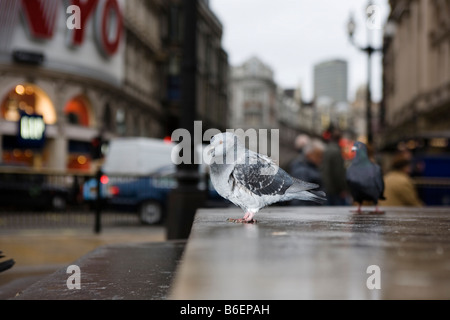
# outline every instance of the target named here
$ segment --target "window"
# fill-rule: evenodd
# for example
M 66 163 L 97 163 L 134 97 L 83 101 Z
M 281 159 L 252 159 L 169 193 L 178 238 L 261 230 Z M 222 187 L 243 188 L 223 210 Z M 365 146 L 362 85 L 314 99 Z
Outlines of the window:
M 77 125 L 85 127 L 89 127 L 91 123 L 90 118 L 90 104 L 88 99 L 84 95 L 80 95 L 71 99 L 66 105 L 64 109 L 64 114 L 65 112 L 67 122 L 70 124 Z
M 8 121 L 18 122 L 21 114 L 38 115 L 43 116 L 44 122 L 48 125 L 54 125 L 57 121 L 57 116 L 52 102 L 47 94 L 37 86 L 32 84 L 19 84 L 12 89 L 3 99 L 0 110 L 1 117 Z

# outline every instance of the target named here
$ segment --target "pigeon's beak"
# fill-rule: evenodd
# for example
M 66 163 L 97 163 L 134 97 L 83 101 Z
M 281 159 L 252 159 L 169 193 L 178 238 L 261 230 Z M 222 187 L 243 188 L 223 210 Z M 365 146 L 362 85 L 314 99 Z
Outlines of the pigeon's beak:
M 352 152 L 356 152 L 357 151 L 357 147 L 355 146 L 353 146 L 351 150 Z

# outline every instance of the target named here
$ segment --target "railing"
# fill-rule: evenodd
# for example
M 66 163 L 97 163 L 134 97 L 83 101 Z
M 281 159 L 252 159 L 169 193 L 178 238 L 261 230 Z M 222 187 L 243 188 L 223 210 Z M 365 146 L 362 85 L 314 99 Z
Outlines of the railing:
M 100 172 L 96 174 L 89 174 L 77 172 L 63 173 L 47 171 L 33 172 L 25 170 L 9 170 L 0 168 L 0 231 L 27 228 L 90 228 L 99 234 L 104 226 L 154 225 L 163 224 L 167 215 L 167 201 L 169 193 L 178 185 L 174 173 L 165 171 L 149 176 L 115 175 L 106 175 Z M 223 199 L 209 189 L 205 177 L 199 184 L 199 188 L 209 193 L 209 202 L 204 206 L 223 206 Z
M 101 206 L 100 211 L 102 217 L 96 217 L 97 207 L 95 201 L 87 201 L 83 196 L 83 189 L 86 183 L 95 179 L 95 175 L 77 172 L 65 173 L 50 171 L 33 172 L 23 169 L 12 169 L 0 168 L 0 231 L 4 232 L 9 230 L 26 229 L 80 228 L 93 229 L 101 226 L 128 226 L 141 224 L 137 215 L 130 209 L 123 208 L 119 211 L 107 206 L 105 202 L 100 202 Z

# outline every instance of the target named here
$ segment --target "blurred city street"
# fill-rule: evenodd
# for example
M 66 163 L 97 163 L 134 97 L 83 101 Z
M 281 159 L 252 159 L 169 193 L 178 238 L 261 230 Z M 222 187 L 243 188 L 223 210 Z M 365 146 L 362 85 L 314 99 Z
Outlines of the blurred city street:
M 339 257 L 329 260 L 342 265 L 346 254 L 361 253 L 353 236 L 377 236 L 372 250 L 385 249 L 384 237 L 402 248 L 387 253 L 398 265 L 387 263 L 387 272 L 401 272 L 400 268 L 414 268 L 415 260 L 400 260 L 403 248 L 411 238 L 415 241 L 412 252 L 419 248 L 418 261 L 429 254 L 441 263 L 437 276 L 430 264 L 418 272 L 429 293 L 426 297 L 448 298 L 448 290 L 439 286 L 438 277 L 448 284 L 448 217 L 450 213 L 450 1 L 444 0 L 321 0 L 315 1 L 231 0 L 95 0 L 73 1 L 51 0 L 0 0 L 0 299 L 11 298 L 40 279 L 59 271 L 45 283 L 50 287 L 66 275 L 63 269 L 75 261 L 88 265 L 91 289 L 98 289 L 102 269 L 116 262 L 117 273 L 107 280 L 120 283 L 121 289 L 139 285 L 141 271 L 149 284 L 154 274 L 162 275 L 154 285 L 127 297 L 124 291 L 78 293 L 77 298 L 165 298 L 182 250 L 200 244 L 191 242 L 191 231 L 198 226 L 198 212 L 226 213 L 244 210 L 242 229 L 261 232 L 237 234 L 240 241 L 261 237 L 264 241 L 281 240 L 281 246 L 298 246 L 306 237 L 317 255 L 323 250 L 333 255 L 334 228 L 343 231 L 336 236 L 345 243 Z M 249 226 L 253 217 L 276 204 L 286 214 L 280 224 L 290 220 L 303 231 Z M 258 269 L 257 259 L 228 234 L 238 260 L 253 258 L 248 264 Z M 133 246 L 133 262 L 139 266 L 128 284 L 128 262 L 113 255 L 127 251 L 128 245 Z M 214 220 L 213 232 L 202 234 L 204 243 L 211 243 L 231 228 Z M 178 281 L 184 300 L 193 297 L 191 288 L 193 276 Z M 331 223 L 319 224 L 320 231 L 310 240 L 308 228 L 316 224 L 312 211 Z M 373 219 L 347 213 L 354 210 L 363 214 L 366 207 L 388 214 Z M 203 268 L 197 273 L 198 297 L 209 298 L 202 284 Z M 209 255 L 226 264 L 227 253 L 210 248 Z M 286 284 L 297 279 L 310 284 L 304 274 L 292 273 Z M 46 297 L 36 286 L 27 296 Z M 401 290 L 394 297 L 416 297 Z M 295 213 L 300 211 L 310 225 L 306 225 Z M 330 239 L 331 246 L 322 246 L 322 237 Z M 217 243 L 225 250 L 231 247 L 220 239 Z M 192 264 L 210 259 L 205 255 L 198 261 L 189 257 Z M 337 218 L 332 214 L 336 206 L 343 215 Z M 394 281 L 411 283 L 408 276 Z M 139 260 L 152 265 L 148 272 Z M 301 297 L 315 298 L 309 291 Z M 440 243 L 429 246 L 431 238 Z

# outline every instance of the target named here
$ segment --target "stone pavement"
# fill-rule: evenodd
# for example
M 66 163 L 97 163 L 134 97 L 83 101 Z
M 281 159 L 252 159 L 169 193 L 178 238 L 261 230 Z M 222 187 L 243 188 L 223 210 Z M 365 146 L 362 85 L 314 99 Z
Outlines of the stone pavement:
M 118 244 L 124 245 L 128 244 L 162 242 L 166 240 L 165 228 L 161 226 L 126 226 L 117 227 L 108 226 L 98 235 L 94 234 L 91 227 L 83 228 L 23 229 L 24 230 L 15 229 L 7 230 L 3 229 L 0 233 L 0 249 L 8 257 L 4 259 L 14 259 L 16 263 L 12 269 L 0 274 L 0 299 L 10 299 L 31 285 L 61 269 L 66 268 L 81 257 L 103 246 Z
M 315 208 L 273 207 L 262 210 L 256 217 L 259 223 L 252 225 L 235 224 L 227 222 L 227 218 L 241 218 L 242 210 L 201 210 L 197 214 L 189 240 L 170 295 L 171 299 L 267 300 L 278 299 L 450 299 L 450 212 L 449 208 L 437 209 L 404 209 L 385 208 L 386 215 L 356 215 L 350 212 L 351 207 L 321 207 Z

